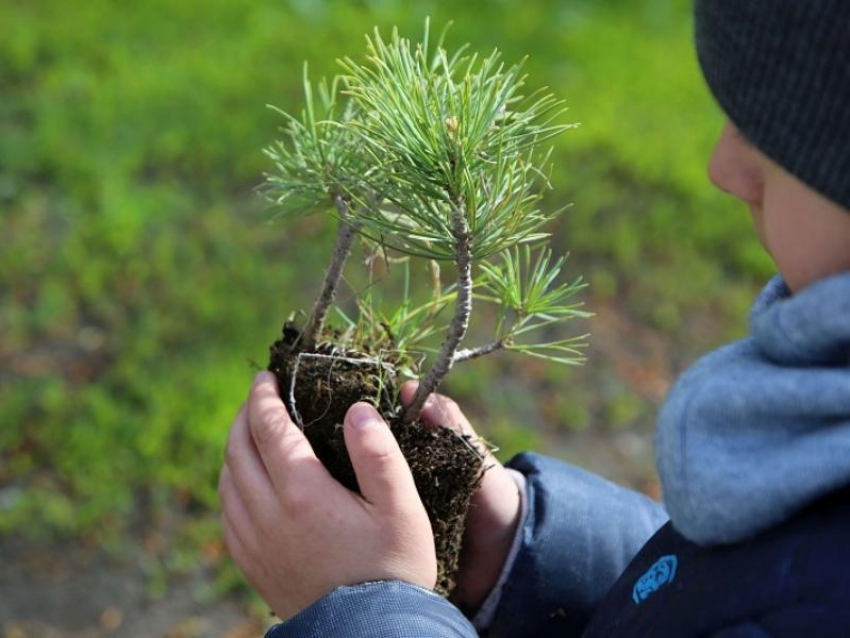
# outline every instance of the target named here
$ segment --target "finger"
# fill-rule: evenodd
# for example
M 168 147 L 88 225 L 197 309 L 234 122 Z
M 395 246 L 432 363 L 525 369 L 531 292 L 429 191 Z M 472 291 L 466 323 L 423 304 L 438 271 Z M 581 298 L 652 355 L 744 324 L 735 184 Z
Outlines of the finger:
M 246 575 L 250 579 L 249 571 L 252 571 L 252 566 L 253 562 L 250 557 L 247 548 L 251 546 L 250 542 L 245 541 L 236 530 L 231 519 L 223 512 L 221 518 L 222 535 L 224 542 L 229 554 L 240 568 Z
M 427 398 L 422 408 L 421 417 L 427 425 L 449 427 L 461 433 L 461 425 L 458 421 L 458 416 L 463 417 L 456 405 L 448 398 L 433 392 Z M 419 384 L 414 379 L 403 384 L 401 391 L 401 400 L 403 405 L 407 406 L 412 402 Z
M 419 384 L 416 380 L 409 380 L 403 384 L 400 394 L 402 405 L 406 407 L 412 402 Z
M 252 511 L 262 510 L 267 507 L 272 490 L 271 480 L 268 474 L 252 438 L 249 430 L 246 405 L 242 404 L 229 433 L 225 456 L 225 467 L 229 470 L 228 474 L 242 498 L 249 506 Z
M 471 425 L 455 401 L 443 395 L 432 393 L 424 404 L 421 417 L 428 425 L 449 427 L 459 432 L 474 437 L 476 435 Z M 408 381 L 401 388 L 401 403 L 406 406 L 411 403 L 418 387 L 418 381 Z
M 423 407 L 422 414 L 422 418 L 426 423 L 448 427 L 459 433 L 474 435 L 471 426 L 454 401 L 444 396 L 436 394 L 432 394 L 429 399 Z
M 434 393 L 429 396 L 424 405 L 421 414 L 422 421 L 428 425 L 448 427 L 461 434 L 468 436 L 480 453 L 495 461 L 489 446 L 482 441 L 458 405 L 455 401 L 441 394 Z M 412 401 L 418 385 L 418 381 L 408 381 L 401 388 L 401 400 L 403 405 L 407 405 Z
M 238 534 L 243 544 L 252 547 L 256 538 L 253 532 L 253 519 L 240 494 L 235 484 L 231 473 L 225 465 L 219 478 L 218 493 L 222 508 L 222 515 L 234 532 Z
M 345 416 L 344 431 L 345 442 L 357 478 L 361 493 L 368 502 L 381 509 L 392 511 L 399 511 L 420 500 L 409 467 L 391 431 L 375 409 L 367 403 L 357 403 L 350 408 Z
M 251 435 L 267 472 L 276 491 L 281 494 L 289 484 L 319 477 L 325 478 L 329 476 L 317 458 L 309 442 L 301 431 L 292 421 L 279 395 L 275 376 L 269 372 L 261 372 L 255 378 L 248 400 L 248 422 Z M 299 475 L 296 482 L 295 475 Z
M 449 421 L 446 406 L 442 405 L 446 398 L 436 393 L 431 393 L 427 398 L 423 406 L 420 417 L 427 425 L 449 427 L 460 432 L 460 426 L 453 420 Z M 412 402 L 419 385 L 417 381 L 412 380 L 407 382 L 402 386 L 401 393 L 401 400 L 403 405 L 406 406 Z

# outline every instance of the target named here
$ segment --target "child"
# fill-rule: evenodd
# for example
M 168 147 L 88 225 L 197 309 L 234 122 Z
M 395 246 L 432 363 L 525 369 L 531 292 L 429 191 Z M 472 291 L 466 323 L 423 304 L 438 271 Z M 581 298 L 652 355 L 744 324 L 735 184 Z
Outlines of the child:
M 715 185 L 748 204 L 758 236 L 781 272 L 757 298 L 750 317 L 751 336 L 708 354 L 683 375 L 668 397 L 659 417 L 657 453 L 665 506 L 560 462 L 528 452 L 488 471 L 470 512 L 455 602 L 472 616 L 474 626 L 454 605 L 430 592 L 437 576 L 431 530 L 406 465 L 388 429 L 371 406 L 357 403 L 346 416 L 345 437 L 363 496 L 345 490 L 329 476 L 285 411 L 272 375 L 260 373 L 232 429 L 220 482 L 225 540 L 234 558 L 277 615 L 290 619 L 270 630 L 268 636 L 475 636 L 477 630 L 494 637 L 597 635 L 721 636 L 846 635 L 850 632 L 850 341 L 850 5 L 844 0 L 696 0 L 696 45 L 707 81 L 728 117 L 708 169 Z M 424 417 L 470 428 L 456 404 L 434 396 Z

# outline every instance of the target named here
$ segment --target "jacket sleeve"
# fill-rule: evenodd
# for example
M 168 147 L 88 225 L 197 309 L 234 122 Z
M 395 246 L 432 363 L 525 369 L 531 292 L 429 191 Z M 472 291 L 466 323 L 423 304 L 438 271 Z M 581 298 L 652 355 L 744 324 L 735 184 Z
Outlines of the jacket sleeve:
M 442 597 L 420 587 L 399 581 L 380 581 L 337 588 L 290 619 L 274 626 L 266 634 L 266 638 L 384 638 L 388 636 L 415 636 L 419 638 L 474 638 L 477 633 L 461 612 Z
M 641 547 L 668 519 L 662 506 L 644 495 L 615 485 L 596 475 L 551 458 L 531 453 L 521 453 L 506 465 L 521 472 L 526 478 L 527 511 L 520 531 L 521 537 L 519 549 L 505 582 L 491 623 L 484 635 L 490 638 L 506 638 L 514 636 L 579 636 L 585 628 L 595 608 Z

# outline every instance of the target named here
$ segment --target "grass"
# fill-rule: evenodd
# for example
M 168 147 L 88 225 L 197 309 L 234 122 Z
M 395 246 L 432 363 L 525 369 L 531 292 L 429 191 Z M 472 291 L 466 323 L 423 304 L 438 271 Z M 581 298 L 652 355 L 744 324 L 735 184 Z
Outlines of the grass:
M 330 231 L 314 218 L 291 225 L 268 225 L 270 213 L 252 190 L 269 167 L 262 153 L 281 121 L 263 105 L 296 106 L 303 59 L 315 76 L 334 71 L 334 58 L 362 51 L 362 35 L 376 25 L 418 35 L 426 11 L 410 11 L 402 1 L 155 1 L 119 7 L 105 0 L 77 4 L 49 1 L 0 4 L 0 22 L 15 25 L 0 41 L 0 387 L 0 532 L 48 538 L 85 535 L 118 545 L 133 530 L 141 507 L 151 521 L 177 510 L 202 518 L 216 514 L 215 485 L 226 433 L 257 362 L 262 366 L 282 320 L 294 309 L 309 307 L 330 247 Z M 567 278 L 582 271 L 592 283 L 591 299 L 608 300 L 683 347 L 684 357 L 735 332 L 754 286 L 772 271 L 753 238 L 747 216 L 706 184 L 705 163 L 722 120 L 699 76 L 690 41 L 689 2 L 652 0 L 486 2 L 479 0 L 448 8 L 447 3 L 427 3 L 436 26 L 453 19 L 448 45 L 470 41 L 475 49 L 501 48 L 509 61 L 530 53 L 527 67 L 534 85 L 547 84 L 570 104 L 570 116 L 583 124 L 558 142 L 552 206 L 573 201 L 567 216 L 553 227 L 558 247 L 572 252 Z M 518 364 L 504 358 L 490 365 L 470 365 L 449 387 L 485 420 L 498 413 L 488 433 L 511 452 L 538 441 L 530 422 L 554 415 L 576 429 L 594 428 L 591 390 L 571 388 L 568 401 L 551 382 L 485 405 L 481 396 Z M 651 417 L 640 402 L 617 391 L 600 411 L 618 427 Z M 564 372 L 534 365 L 522 369 L 535 379 L 563 378 Z

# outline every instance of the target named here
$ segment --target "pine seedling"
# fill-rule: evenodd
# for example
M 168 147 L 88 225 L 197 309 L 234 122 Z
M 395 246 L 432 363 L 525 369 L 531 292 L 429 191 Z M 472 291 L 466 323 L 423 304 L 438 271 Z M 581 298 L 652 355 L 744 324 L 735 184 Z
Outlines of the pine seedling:
M 330 84 L 320 84 L 318 109 L 305 73 L 305 107 L 299 119 L 287 114 L 286 140 L 267 150 L 278 170 L 267 178 L 267 192 L 285 213 L 327 210 L 331 201 L 338 219 L 337 239 L 323 287 L 302 335 L 302 349 L 314 348 L 355 236 L 413 259 L 429 260 L 438 273 L 438 263 L 451 262 L 457 277 L 450 287 L 434 286 L 430 303 L 413 308 L 407 296 L 395 314 L 379 316 L 364 303 L 356 320 L 346 318 L 347 332 L 363 343 L 395 324 L 394 345 L 403 351 L 433 333 L 434 309 L 452 303 L 454 310 L 441 344 L 404 415 L 405 422 L 417 421 L 427 396 L 436 390 L 453 365 L 504 349 L 568 365 L 582 361 L 583 337 L 543 339 L 553 326 L 571 318 L 588 316 L 572 298 L 584 285 L 579 278 L 570 284 L 557 283 L 565 262 L 548 250 L 543 225 L 562 211 L 547 213 L 540 209 L 543 192 L 550 187 L 545 170 L 551 154 L 542 148 L 550 139 L 575 125 L 558 123 L 566 108 L 544 88 L 526 94 L 522 64 L 506 65 L 498 51 L 482 57 L 463 47 L 451 56 L 442 45 L 442 36 L 432 50 L 427 21 L 422 42 L 414 44 L 394 31 L 387 42 L 377 30 L 368 38 L 365 60 L 341 59 L 342 75 Z M 497 319 L 492 342 L 470 348 L 461 348 L 469 324 L 474 300 L 496 305 Z

